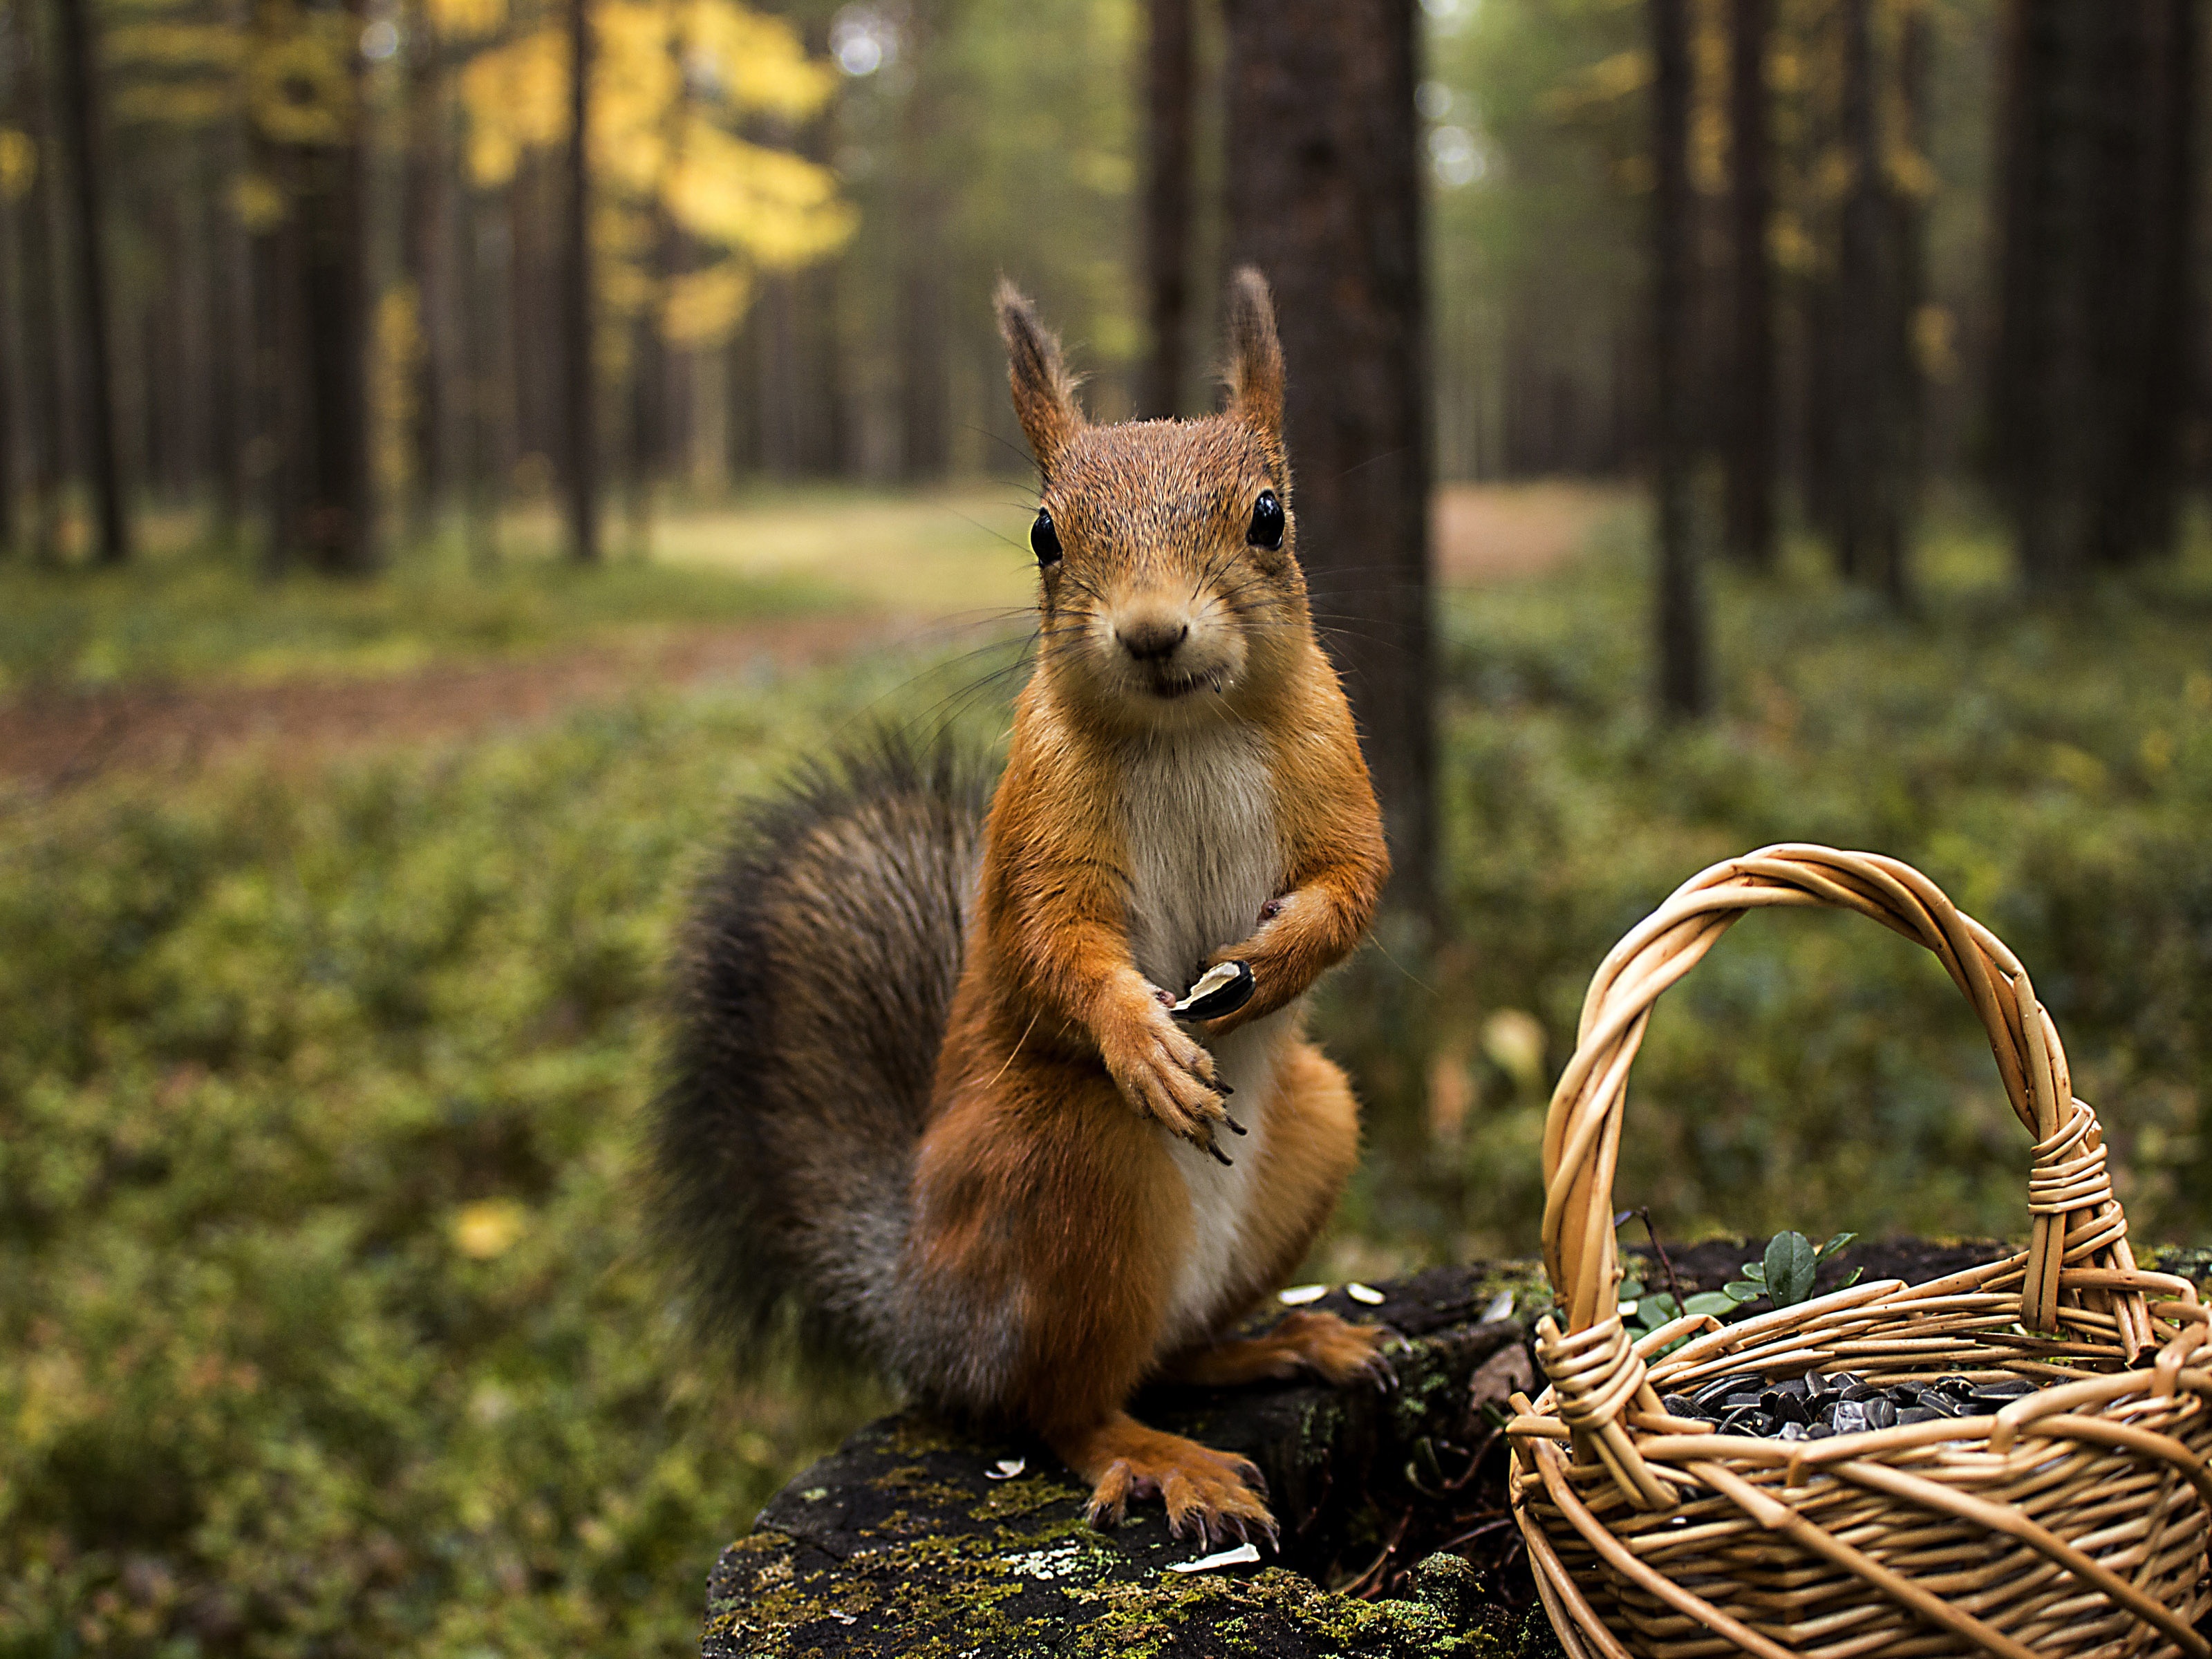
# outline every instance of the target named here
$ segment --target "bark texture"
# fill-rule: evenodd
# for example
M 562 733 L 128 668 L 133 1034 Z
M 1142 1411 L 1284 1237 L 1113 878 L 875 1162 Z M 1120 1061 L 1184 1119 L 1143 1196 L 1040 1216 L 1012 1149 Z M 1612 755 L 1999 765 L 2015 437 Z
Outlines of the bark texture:
M 1194 45 L 1191 0 L 1149 0 L 1146 95 L 1148 142 L 1143 223 L 1145 299 L 1150 332 L 1149 352 L 1140 368 L 1136 413 L 1143 418 L 1179 416 L 1189 344 L 1190 255 L 1195 116 Z
M 601 556 L 594 362 L 594 310 L 589 231 L 591 204 L 588 160 L 592 38 L 587 0 L 569 0 L 567 19 L 572 69 L 569 93 L 569 141 L 566 156 L 561 318 L 565 355 L 562 392 L 570 556 L 579 562 L 597 563 Z
M 86 453 L 95 520 L 95 556 L 102 563 L 121 563 L 131 556 L 131 526 L 118 438 L 101 145 L 100 89 L 89 0 L 58 0 L 59 126 L 68 161 L 72 237 L 81 326 Z
M 1655 608 L 1657 702 L 1663 714 L 1681 719 L 1703 714 L 1709 702 L 1705 619 L 1690 499 L 1693 442 L 1688 362 L 1692 195 L 1687 159 L 1691 73 L 1687 0 L 1647 0 L 1655 73 L 1651 100 L 1656 183 L 1652 228 L 1651 350 L 1653 405 L 1651 447 L 1657 551 Z
M 1730 244 L 1734 335 L 1730 399 L 1725 420 L 1726 549 L 1732 558 L 1749 568 L 1765 571 L 1774 564 L 1776 540 L 1775 489 L 1778 406 L 1772 276 L 1768 249 L 1772 198 L 1767 63 L 1774 0 L 1730 0 Z
M 1413 0 L 1226 0 L 1227 241 L 1231 264 L 1255 264 L 1273 283 L 1288 376 L 1286 415 L 1300 555 L 1311 587 L 1316 623 L 1345 679 L 1383 811 L 1395 869 L 1384 905 L 1402 914 L 1425 915 L 1435 886 L 1433 674 L 1428 554 L 1429 445 L 1415 88 L 1417 6 Z
M 2001 316 L 1991 388 L 1997 488 L 2013 521 L 2021 577 L 2031 591 L 2057 592 L 2080 586 L 2093 572 L 2167 552 L 2172 543 L 2184 429 L 2200 406 L 2192 364 L 2202 21 L 2191 0 L 2130 0 L 2130 3 L 2081 7 L 2063 0 L 2014 0 L 2006 17 L 2000 141 Z

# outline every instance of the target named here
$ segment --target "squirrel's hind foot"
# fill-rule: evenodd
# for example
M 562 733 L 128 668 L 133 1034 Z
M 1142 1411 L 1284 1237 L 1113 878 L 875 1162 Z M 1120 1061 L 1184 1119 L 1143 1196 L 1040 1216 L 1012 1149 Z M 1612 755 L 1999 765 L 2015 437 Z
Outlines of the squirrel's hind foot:
M 1064 1455 L 1079 1475 L 1095 1483 L 1086 1516 L 1095 1528 L 1108 1528 L 1124 1520 L 1130 1500 L 1158 1497 L 1165 1505 L 1170 1534 L 1179 1539 L 1191 1537 L 1208 1546 L 1231 1539 L 1254 1543 L 1264 1536 L 1271 1549 L 1278 1543 L 1278 1527 L 1261 1495 L 1266 1485 L 1259 1469 L 1247 1458 L 1212 1449 L 1188 1439 L 1147 1428 L 1122 1413 L 1069 1446 Z
M 1284 1380 L 1310 1372 L 1338 1387 L 1363 1381 L 1386 1393 L 1395 1388 L 1395 1377 L 1383 1351 L 1390 1333 L 1382 1327 L 1352 1323 L 1329 1313 L 1297 1310 L 1285 1316 L 1270 1330 L 1256 1337 L 1231 1339 L 1184 1356 L 1169 1372 L 1176 1380 L 1201 1386 L 1231 1387 L 1261 1380 Z

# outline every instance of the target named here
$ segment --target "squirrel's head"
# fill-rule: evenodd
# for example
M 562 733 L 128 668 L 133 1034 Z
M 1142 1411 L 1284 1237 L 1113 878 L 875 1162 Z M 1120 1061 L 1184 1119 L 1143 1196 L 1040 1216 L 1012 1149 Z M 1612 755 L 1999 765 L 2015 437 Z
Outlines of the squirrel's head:
M 1042 577 L 1040 665 L 1060 694 L 1090 715 L 1120 729 L 1144 730 L 1200 723 L 1270 695 L 1311 643 L 1304 581 L 1296 557 L 1290 474 L 1282 438 L 1284 371 L 1268 289 L 1257 271 L 1246 267 L 1231 279 L 1227 311 L 1226 408 L 1213 417 L 1089 425 L 1082 415 L 1056 339 L 1039 324 L 1027 300 L 1002 280 L 995 302 L 1009 353 L 1013 404 L 1041 468 L 1042 499 L 1030 533 Z

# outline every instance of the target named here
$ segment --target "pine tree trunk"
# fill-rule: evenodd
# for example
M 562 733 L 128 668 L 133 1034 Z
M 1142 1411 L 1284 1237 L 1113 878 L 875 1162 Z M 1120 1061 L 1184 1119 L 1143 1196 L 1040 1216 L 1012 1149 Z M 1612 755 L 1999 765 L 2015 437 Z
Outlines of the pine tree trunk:
M 902 473 L 910 483 L 943 479 L 950 465 L 950 384 L 945 288 L 947 204 L 945 183 L 937 174 L 947 90 L 944 83 L 948 71 L 937 48 L 936 5 L 915 5 L 906 51 L 915 62 L 902 116 L 900 140 L 904 172 L 897 202 L 899 382 Z
M 1344 674 L 1386 820 L 1395 872 L 1386 902 L 1402 915 L 1425 915 L 1436 887 L 1435 750 L 1428 543 L 1429 449 L 1419 170 L 1414 104 L 1417 13 L 1415 0 L 1227 0 L 1227 240 L 1231 264 L 1254 263 L 1273 282 L 1288 374 L 1287 420 L 1299 545 L 1318 628 Z
M 2199 0 L 2152 0 L 2148 9 L 2148 94 L 2142 103 L 2148 143 L 2141 346 L 2141 395 L 2134 399 L 2134 434 L 2125 451 L 2132 465 L 2120 499 L 2130 510 L 2118 535 L 2124 559 L 2170 557 L 2178 544 L 2185 440 L 2202 413 L 2197 313 L 2201 297 L 2196 274 L 2200 209 L 2200 119 L 2204 26 Z
M 213 540 L 226 548 L 236 541 L 245 514 L 246 384 L 248 373 L 246 341 L 250 337 L 250 283 L 240 229 L 224 184 L 243 169 L 225 166 L 220 150 L 207 164 L 203 225 L 210 252 L 210 274 L 207 324 L 210 369 L 207 396 L 209 483 Z
M 19 204 L 0 196 L 0 558 L 17 552 L 21 526 L 17 512 L 17 490 L 22 471 L 18 455 L 18 414 L 22 391 L 20 318 L 15 299 L 19 228 Z M 0 120 L 20 131 L 23 125 L 18 97 L 20 64 L 0 64 Z
M 28 420 L 25 434 L 31 550 L 39 564 L 50 567 L 61 562 L 61 514 L 67 410 L 59 343 L 68 312 L 59 268 L 58 231 L 63 210 L 55 180 L 57 148 L 37 27 L 28 26 L 21 32 L 21 106 L 26 130 L 34 146 L 36 172 L 21 221 L 21 313 Z
M 1766 68 L 1774 0 L 1732 0 L 1730 15 L 1731 212 L 1734 323 L 1732 393 L 1726 421 L 1725 544 L 1731 557 L 1749 569 L 1771 570 L 1776 557 L 1775 486 L 1778 414 L 1773 287 L 1768 246 L 1772 201 Z
M 464 180 L 460 198 L 454 289 L 460 313 L 459 380 L 463 392 L 454 412 L 465 431 L 466 536 L 471 565 L 479 569 L 491 569 L 500 558 L 498 516 L 503 494 L 499 483 L 506 465 L 503 423 L 512 405 L 512 384 L 501 372 L 504 307 L 495 298 L 505 290 L 503 275 L 488 246 L 497 234 L 496 216 L 487 209 L 482 195 Z
M 1840 572 L 1848 580 L 1878 581 L 1876 550 L 1882 543 L 1888 506 L 1881 450 L 1888 422 L 1886 387 L 1883 161 L 1878 140 L 1872 0 L 1844 0 L 1840 19 L 1843 32 L 1842 139 L 1851 180 L 1842 210 L 1837 292 L 1837 440 L 1836 554 Z
M 123 563 L 131 555 L 131 530 L 118 439 L 104 207 L 104 182 L 95 56 L 88 0 L 57 0 L 60 128 L 67 155 L 85 388 L 86 446 L 95 516 L 95 556 L 102 563 Z
M 412 459 L 411 489 L 407 507 L 411 533 L 419 539 L 431 535 L 449 488 L 452 299 L 451 161 L 447 140 L 448 113 L 443 49 L 435 34 L 427 6 L 416 4 L 408 15 L 407 137 L 404 187 L 404 266 L 415 295 L 419 347 L 408 441 Z
M 1911 599 L 1911 550 L 1915 542 L 1927 469 L 1926 392 L 1918 347 L 1918 324 L 1927 294 L 1927 204 L 1920 198 L 1893 185 L 1887 192 L 1890 304 L 1886 316 L 1883 359 L 1889 379 L 1889 418 L 1884 434 L 1888 508 L 1875 556 L 1883 588 L 1892 605 L 1903 609 Z M 1896 58 L 1901 145 L 1911 155 L 1926 158 L 1930 149 L 1929 98 L 1934 27 L 1926 9 L 1915 7 L 1900 20 Z
M 590 238 L 589 118 L 592 53 L 588 0 L 568 0 L 567 20 L 572 69 L 568 102 L 569 133 L 565 169 L 561 317 L 563 352 L 562 397 L 570 556 L 580 563 L 596 564 L 600 558 L 594 359 L 594 313 Z
M 2032 592 L 2058 593 L 2079 586 L 2097 566 L 2127 564 L 2168 542 L 2180 467 L 2173 445 L 2189 404 L 2197 89 L 2203 24 L 2191 9 L 2147 0 L 2127 5 L 2081 6 L 2064 0 L 2014 0 L 2007 19 L 2001 209 L 2000 326 L 1991 388 L 1996 482 L 2014 526 L 2021 583 Z
M 362 575 L 375 568 L 368 377 L 368 313 L 365 134 L 362 131 L 360 59 L 353 57 L 355 124 L 342 143 L 299 149 L 297 164 L 303 185 L 296 199 L 303 385 L 300 389 L 306 439 L 301 550 L 314 569 L 332 575 Z M 348 9 L 351 28 L 359 27 L 359 0 Z
M 1651 97 L 1656 184 L 1652 229 L 1652 461 L 1657 552 L 1655 614 L 1658 705 L 1664 714 L 1684 719 L 1705 714 L 1709 696 L 1702 599 L 1690 508 L 1691 439 L 1687 367 L 1691 197 L 1687 151 L 1691 76 L 1686 0 L 1647 0 L 1655 73 Z
M 1149 37 L 1146 100 L 1148 142 L 1143 227 L 1143 257 L 1150 348 L 1140 370 L 1136 412 L 1144 418 L 1180 415 L 1189 335 L 1189 271 L 1195 123 L 1194 43 L 1190 0 L 1148 0 Z

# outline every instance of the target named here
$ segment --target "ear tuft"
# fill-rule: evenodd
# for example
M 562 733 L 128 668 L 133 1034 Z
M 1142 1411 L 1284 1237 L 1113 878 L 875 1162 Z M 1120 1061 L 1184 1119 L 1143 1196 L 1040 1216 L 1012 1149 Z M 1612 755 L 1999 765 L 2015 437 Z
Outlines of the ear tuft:
M 1058 339 L 1040 324 L 1029 301 L 1003 276 L 995 289 L 994 302 L 1000 329 L 1009 352 L 1009 381 L 1015 410 L 1041 469 L 1049 476 L 1066 446 L 1085 422 L 1074 398 L 1076 382 L 1066 368 Z
M 1229 412 L 1279 443 L 1282 434 L 1285 372 L 1270 291 L 1258 269 L 1247 264 L 1233 273 L 1229 290 L 1224 331 L 1228 352 L 1225 378 L 1230 392 Z

